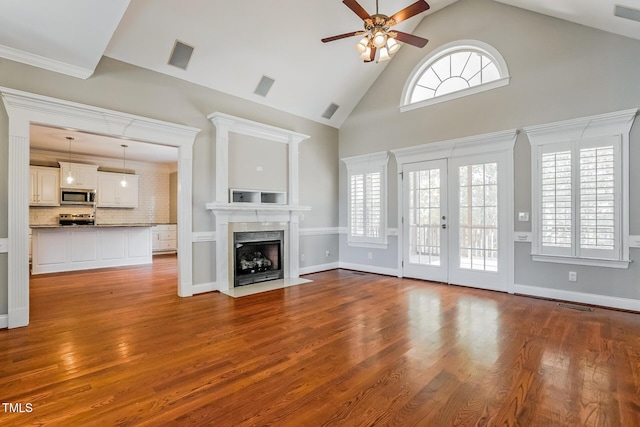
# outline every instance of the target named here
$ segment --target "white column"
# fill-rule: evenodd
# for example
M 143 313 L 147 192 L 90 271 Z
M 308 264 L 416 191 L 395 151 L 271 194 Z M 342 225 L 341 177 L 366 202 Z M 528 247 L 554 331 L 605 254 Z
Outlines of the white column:
M 216 215 L 216 284 L 221 292 L 234 287 L 229 282 L 229 230 L 228 215 L 217 212 Z
M 295 213 L 291 213 L 290 217 L 289 228 L 289 278 L 299 278 L 299 214 Z
M 29 122 L 25 119 L 10 117 L 9 122 L 8 195 L 8 238 L 9 242 L 8 261 L 8 328 L 14 328 L 28 325 L 29 321 L 29 216 L 29 143 Z
M 234 122 L 218 117 L 216 117 L 211 119 L 216 128 L 216 169 L 215 173 L 216 179 L 216 193 L 215 198 L 216 202 L 223 203 L 229 202 L 228 197 L 228 178 L 229 174 L 228 165 L 228 157 L 229 131 Z
M 193 142 L 180 146 L 178 151 L 178 252 L 180 261 L 178 264 L 178 295 L 182 297 L 193 296 L 193 264 L 192 259 L 193 255 L 192 236 L 192 169 L 193 161 L 192 150 Z
M 300 140 L 290 135 L 288 147 L 288 181 L 289 185 L 288 204 L 294 206 L 299 204 L 299 181 L 298 183 L 299 175 L 299 160 L 298 145 Z

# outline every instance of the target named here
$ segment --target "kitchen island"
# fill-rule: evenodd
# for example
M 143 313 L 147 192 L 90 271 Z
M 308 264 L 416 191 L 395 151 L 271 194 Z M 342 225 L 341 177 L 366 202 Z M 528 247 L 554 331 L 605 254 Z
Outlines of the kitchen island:
M 152 263 L 152 235 L 151 230 L 152 224 L 126 224 L 106 225 L 75 225 L 71 226 L 51 225 L 31 225 L 33 250 L 32 255 L 32 274 L 38 274 L 122 266 L 146 264 Z

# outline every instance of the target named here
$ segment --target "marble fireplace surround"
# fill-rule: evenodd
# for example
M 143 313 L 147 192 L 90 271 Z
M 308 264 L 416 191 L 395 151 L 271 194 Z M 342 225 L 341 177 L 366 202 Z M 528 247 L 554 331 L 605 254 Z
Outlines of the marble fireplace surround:
M 298 190 L 298 144 L 310 136 L 217 112 L 207 116 L 216 127 L 216 200 L 206 204 L 206 208 L 212 211 L 215 217 L 216 229 L 216 284 L 219 291 L 234 297 L 310 282 L 299 278 L 299 228 L 300 216 L 304 211 L 309 211 L 311 207 L 299 205 Z M 287 204 L 237 203 L 229 203 L 229 175 L 228 152 L 230 132 L 242 134 L 287 144 L 288 168 Z M 265 282 L 234 288 L 233 243 L 233 233 L 240 231 L 275 231 L 284 229 L 284 279 Z M 254 190 L 260 190 L 258 182 Z

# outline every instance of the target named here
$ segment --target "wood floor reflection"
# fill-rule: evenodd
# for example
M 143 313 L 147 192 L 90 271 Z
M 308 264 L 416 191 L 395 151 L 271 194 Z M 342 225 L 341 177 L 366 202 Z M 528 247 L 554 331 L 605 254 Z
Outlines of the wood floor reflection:
M 216 292 L 185 298 L 176 296 L 176 257 L 156 257 L 153 266 L 35 276 L 31 280 L 31 324 L 25 328 L 0 331 L 0 400 L 11 404 L 31 404 L 31 412 L 0 412 L 1 425 L 103 425 L 330 426 L 363 425 L 426 426 L 520 425 L 525 426 L 640 426 L 640 315 L 596 308 L 592 313 L 559 307 L 556 302 L 431 283 L 337 270 L 305 276 L 315 282 L 235 299 Z

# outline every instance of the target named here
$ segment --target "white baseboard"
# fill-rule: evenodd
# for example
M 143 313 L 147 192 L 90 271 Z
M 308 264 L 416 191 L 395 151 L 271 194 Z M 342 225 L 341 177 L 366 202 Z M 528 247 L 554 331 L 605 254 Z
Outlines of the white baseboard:
M 2 315 L 0 315 L 0 329 L 8 328 L 8 315 L 6 314 Z
M 196 284 L 192 286 L 193 295 L 204 293 L 208 292 L 217 291 L 219 290 L 217 284 L 214 282 L 210 282 L 208 283 Z
M 514 284 L 514 293 L 519 294 L 547 298 L 558 300 L 569 301 L 593 305 L 636 311 L 640 312 L 640 300 L 586 293 L 577 292 L 562 290 L 526 285 Z
M 323 264 L 304 267 L 299 267 L 299 274 L 302 275 L 320 272 L 323 271 L 331 270 L 340 268 L 338 262 L 333 263 L 329 263 Z
M 339 262 L 339 268 L 366 272 L 391 276 L 397 277 L 399 273 L 397 269 L 394 268 L 380 267 L 372 265 L 355 264 L 351 263 Z

